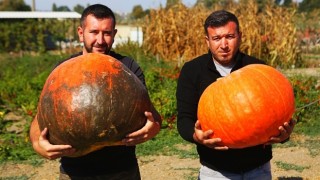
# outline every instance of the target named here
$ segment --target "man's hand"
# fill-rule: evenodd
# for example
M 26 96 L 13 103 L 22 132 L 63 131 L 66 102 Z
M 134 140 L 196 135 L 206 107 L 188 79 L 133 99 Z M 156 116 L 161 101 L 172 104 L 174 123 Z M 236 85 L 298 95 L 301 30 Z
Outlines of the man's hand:
M 155 121 L 153 116 L 151 112 L 147 112 L 146 110 L 145 114 L 147 121 L 144 127 L 141 128 L 141 129 L 127 135 L 122 141 L 125 145 L 129 146 L 133 146 L 142 143 L 151 139 L 160 131 L 160 123 Z
M 73 154 L 75 151 L 76 150 L 69 145 L 53 145 L 49 142 L 47 138 L 48 130 L 46 127 L 41 133 L 38 141 L 33 142 L 33 147 L 36 151 L 38 153 L 42 156 L 46 158 L 51 160 L 59 158 L 63 156 L 67 156 Z
M 201 126 L 199 121 L 198 120 L 195 124 L 195 129 L 194 127 L 195 133 L 194 131 L 193 137 L 196 142 L 200 144 L 202 144 L 210 148 L 217 150 L 228 150 L 228 147 L 226 146 L 219 146 L 218 143 L 222 141 L 221 140 L 220 138 L 210 138 L 210 137 L 213 133 L 213 131 L 211 130 L 206 131 L 202 131 Z
M 286 122 L 285 121 L 284 125 L 279 127 L 280 135 L 275 137 L 271 137 L 269 142 L 265 143 L 268 145 L 276 143 L 280 143 L 283 142 L 289 138 L 291 133 L 292 133 L 294 127 L 296 123 L 296 121 L 292 119 L 288 122 L 290 123 Z

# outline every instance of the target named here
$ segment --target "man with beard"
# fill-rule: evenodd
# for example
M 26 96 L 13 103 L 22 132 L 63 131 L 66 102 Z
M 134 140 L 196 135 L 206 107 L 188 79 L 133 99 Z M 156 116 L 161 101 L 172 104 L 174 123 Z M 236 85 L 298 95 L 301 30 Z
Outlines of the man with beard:
M 72 155 L 76 150 L 69 145 L 51 145 L 47 138 L 48 132 L 47 127 L 41 132 L 38 125 L 37 115 L 31 124 L 30 133 L 30 139 L 35 151 L 42 156 L 48 159 L 54 159 L 61 158 L 60 175 L 60 179 L 119 179 L 123 180 L 128 179 L 133 180 L 137 180 L 141 179 L 135 151 L 135 145 L 139 144 L 151 139 L 160 131 L 161 119 L 157 111 L 153 108 L 153 112 L 145 112 L 147 121 L 144 127 L 137 131 L 129 134 L 123 140 L 123 145 L 118 146 L 104 147 L 103 149 L 95 151 L 84 156 L 72 158 L 65 156 Z M 71 56 L 69 59 L 83 54 L 92 53 L 101 53 L 109 55 L 119 60 L 131 70 L 141 81 L 145 85 L 144 75 L 138 64 L 134 60 L 111 51 L 111 49 L 117 30 L 115 28 L 116 22 L 114 14 L 110 8 L 100 4 L 95 4 L 86 8 L 82 14 L 78 31 L 80 41 L 84 43 L 82 52 Z M 67 60 L 67 59 L 58 64 L 58 65 Z

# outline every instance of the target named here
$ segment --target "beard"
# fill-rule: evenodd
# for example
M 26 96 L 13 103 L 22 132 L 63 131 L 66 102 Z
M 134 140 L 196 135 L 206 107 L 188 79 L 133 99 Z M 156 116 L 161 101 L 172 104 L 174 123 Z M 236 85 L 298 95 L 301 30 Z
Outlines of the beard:
M 105 54 L 109 54 L 110 49 L 108 45 L 109 44 L 103 43 L 105 44 L 99 44 L 95 43 L 94 45 L 86 44 L 84 41 L 84 47 L 87 53 L 93 53 L 93 49 L 94 47 L 99 48 L 103 48 L 105 49 L 104 52 L 99 52 Z

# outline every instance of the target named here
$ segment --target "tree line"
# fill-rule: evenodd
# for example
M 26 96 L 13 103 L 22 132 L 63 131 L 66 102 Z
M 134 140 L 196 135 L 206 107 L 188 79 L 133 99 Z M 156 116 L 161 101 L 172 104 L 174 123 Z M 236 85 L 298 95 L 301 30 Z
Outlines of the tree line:
M 311 12 L 315 10 L 320 10 L 320 4 L 318 0 L 303 0 L 298 3 L 293 0 L 257 0 L 258 6 L 259 4 L 259 9 L 263 9 L 268 3 L 272 2 L 279 6 L 286 7 L 298 6 L 298 11 L 302 13 L 303 12 Z M 0 0 L 0 11 L 31 11 L 31 7 L 24 2 L 24 0 Z M 127 17 L 123 17 L 123 15 L 116 14 L 119 20 L 122 20 L 129 17 L 134 20 L 142 18 L 147 15 L 149 15 L 150 9 L 144 10 L 141 5 L 135 5 L 132 9 L 131 13 L 127 14 Z M 236 0 L 196 0 L 195 6 L 201 4 L 207 8 L 211 8 L 218 3 L 221 7 L 225 6 L 231 2 Z M 53 2 L 51 10 L 54 11 L 72 11 L 68 6 L 58 6 Z M 169 8 L 175 5 L 182 2 L 182 0 L 166 0 L 165 8 Z M 85 6 L 78 4 L 75 5 L 72 10 L 81 14 L 86 7 L 90 5 L 89 3 Z M 247 3 L 248 0 L 238 0 L 239 3 Z

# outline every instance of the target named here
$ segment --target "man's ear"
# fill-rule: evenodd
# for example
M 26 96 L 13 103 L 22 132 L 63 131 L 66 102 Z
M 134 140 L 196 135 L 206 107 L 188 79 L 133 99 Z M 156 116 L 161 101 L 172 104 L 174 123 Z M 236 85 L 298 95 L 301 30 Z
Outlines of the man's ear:
M 116 29 L 114 29 L 114 38 L 116 35 L 118 30 Z
M 82 31 L 84 31 L 82 27 L 80 25 L 77 29 L 79 40 L 81 42 L 83 42 L 83 36 L 84 32 Z
M 242 32 L 241 31 L 237 34 L 239 34 L 240 43 L 242 40 Z
M 208 48 L 210 46 L 209 41 L 209 37 L 207 36 L 205 36 L 205 40 L 207 44 Z

